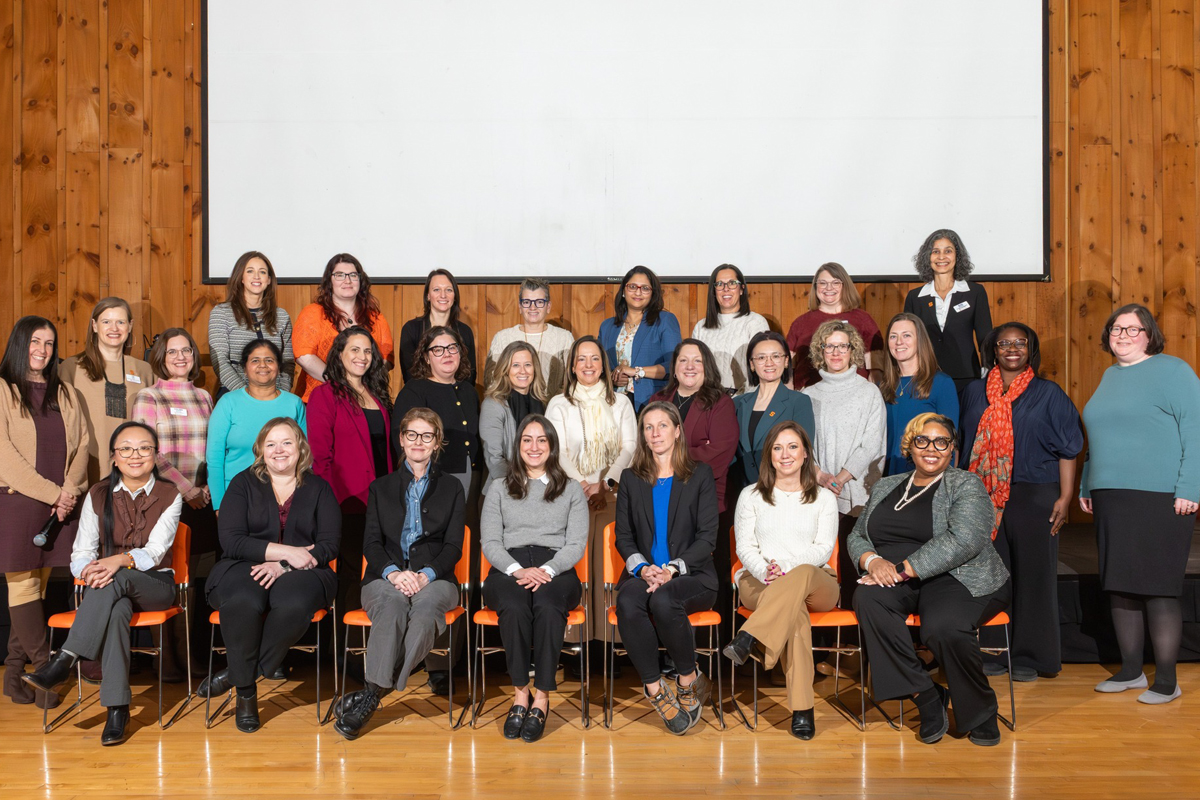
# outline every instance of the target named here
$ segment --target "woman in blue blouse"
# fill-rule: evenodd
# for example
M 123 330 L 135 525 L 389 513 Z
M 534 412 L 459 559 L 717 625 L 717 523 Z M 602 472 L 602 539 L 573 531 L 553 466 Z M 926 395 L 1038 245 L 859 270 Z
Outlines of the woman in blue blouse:
M 640 411 L 653 395 L 665 388 L 671 355 L 681 339 L 679 323 L 674 314 L 664 310 L 663 288 L 657 276 L 645 266 L 636 266 L 625 275 L 617 289 L 614 301 L 614 316 L 601 323 L 598 337 L 609 357 L 615 391 L 625 393 L 632 401 L 635 411 Z
M 747 485 L 756 483 L 763 454 L 763 445 L 769 432 L 779 421 L 791 420 L 799 424 L 809 436 L 815 450 L 816 426 L 812 402 L 807 395 L 789 388 L 792 372 L 790 352 L 786 341 L 782 335 L 773 331 L 765 331 L 753 336 L 747 348 L 747 370 L 749 390 L 733 399 L 739 428 L 738 456 L 742 463 Z
M 963 392 L 961 468 L 975 472 L 983 478 L 999 517 L 994 543 L 1012 577 L 1012 679 L 1019 681 L 1035 681 L 1040 673 L 1054 674 L 1061 670 L 1061 644 L 1058 617 L 1057 582 L 1058 532 L 1066 521 L 1073 496 L 1077 456 L 1083 445 L 1081 421 L 1074 404 L 1057 384 L 1039 377 L 1040 347 L 1037 332 L 1017 321 L 998 326 L 983 339 L 982 365 L 989 370 L 987 378 L 971 382 Z M 985 657 L 985 672 L 1002 675 L 1006 668 L 998 656 Z M 989 635 L 999 636 L 998 629 L 981 629 L 984 644 Z
M 887 425 L 887 439 L 885 475 L 900 474 L 912 470 L 909 460 L 901 451 L 901 439 L 908 422 L 921 413 L 932 412 L 946 417 L 957 424 L 959 420 L 959 401 L 954 381 L 940 370 L 926 329 L 919 318 L 909 313 L 900 313 L 893 317 L 888 326 L 886 336 L 887 354 L 883 361 L 883 379 L 879 387 L 886 403 Z

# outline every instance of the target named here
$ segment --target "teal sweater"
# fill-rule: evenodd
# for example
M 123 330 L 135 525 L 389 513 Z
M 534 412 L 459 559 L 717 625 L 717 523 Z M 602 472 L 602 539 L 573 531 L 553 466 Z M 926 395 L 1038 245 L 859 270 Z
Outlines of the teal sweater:
M 1200 499 L 1200 379 L 1185 361 L 1160 353 L 1132 366 L 1113 365 L 1105 371 L 1099 385 L 1083 410 L 1083 419 L 1088 433 L 1089 453 L 1082 473 L 1081 496 L 1089 497 L 1092 490 L 1116 488 L 1168 493 L 1177 498 Z
M 297 395 L 282 391 L 275 400 L 263 401 L 252 398 L 243 387 L 224 394 L 214 408 L 209 422 L 207 444 L 207 476 L 214 509 L 219 509 L 224 494 L 233 478 L 254 463 L 253 445 L 262 427 L 273 418 L 284 417 L 294 418 L 307 433 L 305 407 Z

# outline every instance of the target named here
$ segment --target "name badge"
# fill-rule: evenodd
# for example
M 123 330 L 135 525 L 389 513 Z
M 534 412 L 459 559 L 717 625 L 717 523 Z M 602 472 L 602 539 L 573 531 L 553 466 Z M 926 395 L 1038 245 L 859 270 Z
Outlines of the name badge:
M 169 411 L 172 416 L 178 416 L 187 417 L 187 409 L 183 408 L 170 407 Z
M 955 312 L 961 312 L 966 310 L 971 307 L 969 301 L 964 301 L 952 307 Z
M 128 374 L 124 377 L 126 381 L 132 383 L 141 384 L 142 382 L 139 376 L 132 374 Z

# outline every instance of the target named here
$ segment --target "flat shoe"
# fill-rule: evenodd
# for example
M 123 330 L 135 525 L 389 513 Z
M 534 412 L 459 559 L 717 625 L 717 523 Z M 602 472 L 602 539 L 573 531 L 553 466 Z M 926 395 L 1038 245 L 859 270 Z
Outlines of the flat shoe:
M 106 723 L 101 736 L 101 745 L 106 746 L 111 746 L 123 743 L 126 739 L 126 731 L 130 716 L 128 706 L 113 706 L 108 709 Z
M 1007 667 L 1002 663 L 996 662 L 984 662 L 983 667 L 984 674 L 988 676 L 998 676 L 1006 674 L 1008 671 Z M 1015 670 L 1014 672 L 1014 680 L 1015 678 Z
M 540 739 L 544 731 L 546 720 L 546 716 L 545 712 L 535 707 L 530 709 L 522 726 L 520 732 L 520 738 L 527 743 L 532 743 Z
M 523 726 L 529 711 L 527 706 L 514 704 L 510 709 L 503 727 L 503 732 L 504 738 L 513 740 L 521 737 Z
M 1132 689 L 1146 689 L 1148 686 L 1148 681 L 1146 676 L 1143 672 L 1138 678 L 1127 681 L 1121 681 L 1110 679 L 1103 681 L 1096 685 L 1094 691 L 1102 693 L 1117 693 Z
M 1033 682 L 1038 680 L 1039 674 L 1037 670 L 1027 667 L 1014 667 L 1012 670 L 1012 679 L 1016 682 Z
M 1169 695 L 1162 694 L 1149 689 L 1143 692 L 1137 697 L 1137 701 L 1144 704 L 1156 705 L 1168 703 L 1180 697 L 1182 693 L 1180 686 L 1176 685 L 1174 691 Z

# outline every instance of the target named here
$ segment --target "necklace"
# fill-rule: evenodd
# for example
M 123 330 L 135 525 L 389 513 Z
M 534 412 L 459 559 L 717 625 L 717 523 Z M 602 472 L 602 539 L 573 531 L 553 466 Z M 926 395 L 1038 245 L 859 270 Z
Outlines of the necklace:
M 908 481 L 904 492 L 901 499 L 894 506 L 894 511 L 900 511 L 917 499 L 929 489 L 940 481 L 944 473 L 940 474 L 929 483 L 923 487 L 914 495 L 910 498 L 908 494 L 912 487 L 915 476 L 915 471 Z
M 533 346 L 537 356 L 539 365 L 544 364 L 541 347 L 543 340 L 543 336 L 546 331 L 545 327 L 541 332 L 531 333 L 526 332 L 523 325 L 518 326 L 521 331 L 525 343 L 530 345 L 529 338 L 531 335 L 537 337 L 537 343 Z

